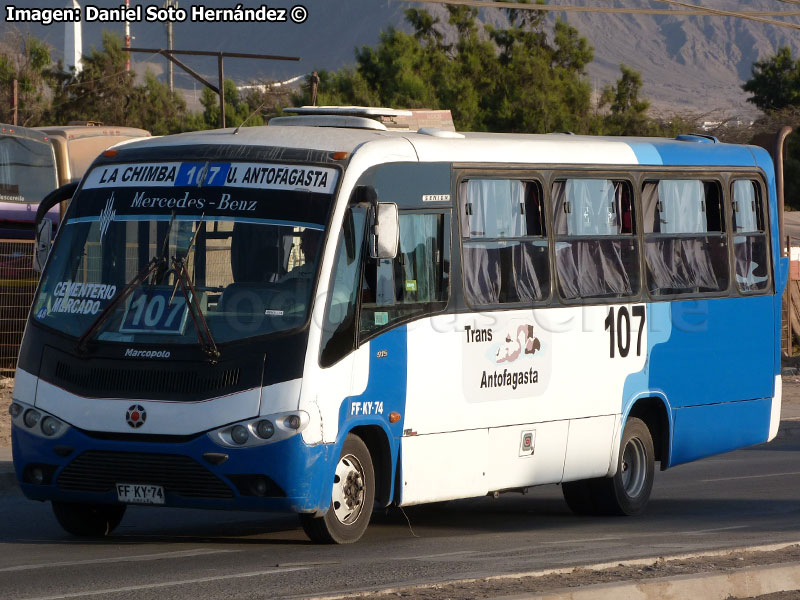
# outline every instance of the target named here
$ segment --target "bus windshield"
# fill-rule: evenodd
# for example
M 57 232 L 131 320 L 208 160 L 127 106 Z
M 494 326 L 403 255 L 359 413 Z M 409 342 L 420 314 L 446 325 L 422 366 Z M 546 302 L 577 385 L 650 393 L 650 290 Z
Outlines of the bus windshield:
M 33 221 L 35 209 L 31 212 L 27 204 L 40 202 L 44 196 L 57 187 L 57 176 L 52 147 L 45 139 L 38 140 L 20 136 L 0 134 L 0 219 L 19 221 Z
M 298 166 L 294 184 L 265 183 L 264 168 L 291 172 L 292 167 L 273 165 L 194 165 L 195 174 L 181 176 L 193 167 L 174 162 L 172 181 L 141 185 L 111 180 L 111 167 L 98 167 L 91 173 L 69 211 L 46 270 L 33 309 L 34 320 L 78 338 L 88 330 L 104 309 L 109 309 L 93 339 L 99 341 L 171 344 L 198 343 L 198 320 L 204 320 L 217 344 L 302 327 L 308 318 L 336 174 L 332 169 Z M 145 271 L 155 258 L 159 265 L 114 306 L 112 302 L 125 286 Z M 320 176 L 304 176 L 305 170 L 324 172 L 328 180 L 323 185 L 299 187 Z M 205 185 L 184 185 L 202 169 L 207 169 Z M 219 185 L 208 185 L 213 169 L 219 178 Z M 261 173 L 259 185 L 249 171 Z M 178 277 L 183 265 L 188 278 Z M 157 178 L 158 168 L 149 174 Z

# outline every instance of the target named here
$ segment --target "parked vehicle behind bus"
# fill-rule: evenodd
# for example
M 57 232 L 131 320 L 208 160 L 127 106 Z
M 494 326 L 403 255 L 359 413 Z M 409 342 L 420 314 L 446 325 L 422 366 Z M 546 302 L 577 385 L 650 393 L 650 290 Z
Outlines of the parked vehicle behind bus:
M 127 140 L 150 136 L 147 131 L 131 128 L 112 128 L 96 126 L 79 126 L 28 128 L 0 124 L 0 371 L 13 372 L 27 314 L 30 307 L 39 274 L 31 268 L 37 212 L 43 199 L 60 185 L 80 179 L 96 156 L 111 145 Z M 57 227 L 67 202 L 63 202 L 62 206 L 49 208 L 44 224 L 50 229 Z
M 44 196 L 59 185 L 58 174 L 54 152 L 50 139 L 46 134 L 32 129 L 4 124 L 0 124 L 0 238 L 9 239 L 33 239 L 35 217 L 37 206 Z M 50 218 L 57 221 L 58 214 L 55 210 Z
M 50 501 L 60 525 L 75 535 L 104 535 L 116 528 L 129 504 L 296 512 L 313 541 L 347 543 L 362 537 L 374 506 L 405 506 L 562 483 L 566 502 L 578 514 L 641 514 L 650 496 L 656 462 L 663 469 L 775 438 L 780 416 L 779 352 L 781 300 L 788 264 L 780 257 L 775 172 L 767 151 L 692 135 L 671 139 L 460 133 L 430 129 L 393 132 L 391 109 L 307 109 L 261 127 L 194 133 L 130 143 L 98 158 L 79 186 L 42 277 L 21 349 L 12 406 L 14 463 L 21 488 L 28 498 Z

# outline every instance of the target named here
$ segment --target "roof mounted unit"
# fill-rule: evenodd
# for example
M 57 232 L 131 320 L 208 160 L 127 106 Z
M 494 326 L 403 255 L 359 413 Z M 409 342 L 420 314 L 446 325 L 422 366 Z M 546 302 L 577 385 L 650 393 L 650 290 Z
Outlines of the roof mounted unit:
M 424 109 L 404 110 L 380 107 L 344 106 L 305 106 L 301 107 L 291 107 L 283 109 L 285 113 L 293 113 L 298 116 L 286 117 L 277 117 L 270 120 L 269 125 L 288 126 L 292 125 L 305 126 L 336 127 L 381 130 L 415 131 L 421 128 L 436 128 L 448 131 L 454 131 L 451 113 L 447 110 L 434 110 Z
M 693 133 L 691 134 L 683 134 L 677 135 L 675 139 L 679 141 L 683 141 L 701 143 L 719 143 L 719 139 L 714 136 L 700 133 Z
M 321 115 L 298 115 L 300 116 L 280 117 L 271 118 L 268 124 L 270 126 L 288 126 L 333 127 L 345 128 L 368 129 L 386 131 L 387 127 L 379 121 L 368 118 L 349 116 Z

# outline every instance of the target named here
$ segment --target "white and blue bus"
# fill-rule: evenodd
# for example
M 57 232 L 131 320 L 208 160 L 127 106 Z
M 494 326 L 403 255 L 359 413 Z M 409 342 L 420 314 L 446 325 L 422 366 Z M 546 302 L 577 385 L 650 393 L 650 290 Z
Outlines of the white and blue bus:
M 779 248 L 775 171 L 768 152 L 693 135 L 670 139 L 610 138 L 392 130 L 393 110 L 352 109 L 331 115 L 312 108 L 262 127 L 183 134 L 131 143 L 101 154 L 81 181 L 47 261 L 22 344 L 11 408 L 14 464 L 21 489 L 28 498 L 51 502 L 60 525 L 75 535 L 104 535 L 116 528 L 129 504 L 298 513 L 311 540 L 352 543 L 364 533 L 374 507 L 414 505 L 561 483 L 567 504 L 577 513 L 638 514 L 650 498 L 656 461 L 661 469 L 770 440 L 777 434 L 781 406 L 780 355 L 781 296 L 788 270 Z

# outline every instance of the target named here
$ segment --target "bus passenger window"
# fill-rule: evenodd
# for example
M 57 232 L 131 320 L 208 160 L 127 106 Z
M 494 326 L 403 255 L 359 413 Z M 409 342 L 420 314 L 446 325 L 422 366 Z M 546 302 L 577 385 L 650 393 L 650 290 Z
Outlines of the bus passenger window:
M 472 306 L 482 306 L 515 303 L 530 303 L 546 299 L 550 292 L 548 245 L 546 237 L 545 212 L 542 188 L 538 182 L 509 179 L 470 179 L 459 184 L 459 210 L 461 214 L 464 286 L 467 302 Z
M 715 181 L 689 180 L 663 180 L 645 182 L 642 195 L 645 233 L 645 251 L 647 267 L 648 287 L 651 294 L 658 296 L 680 294 L 715 293 L 727 289 L 729 277 L 727 248 L 724 223 L 724 213 L 720 186 Z
M 398 254 L 395 259 L 381 260 L 366 257 L 362 283 L 360 329 L 363 336 L 367 336 L 398 321 L 439 311 L 445 307 L 448 295 L 449 253 L 449 217 L 442 213 L 401 213 L 399 218 L 400 230 L 400 241 Z
M 734 244 L 734 256 L 736 268 L 736 282 L 741 292 L 752 292 L 767 289 L 769 285 L 768 246 L 764 225 L 761 189 L 755 180 L 737 180 L 732 185 L 732 197 Z
M 559 294 L 568 301 L 586 298 L 617 298 L 635 295 L 639 292 L 639 257 L 630 184 L 625 181 L 602 179 L 575 179 L 554 181 L 552 191 L 553 213 L 556 243 L 555 252 Z

